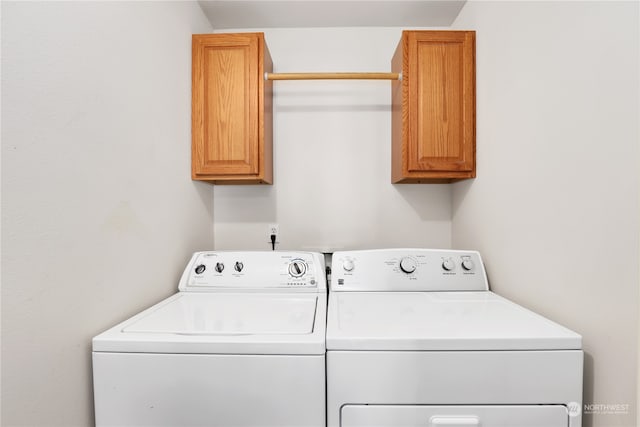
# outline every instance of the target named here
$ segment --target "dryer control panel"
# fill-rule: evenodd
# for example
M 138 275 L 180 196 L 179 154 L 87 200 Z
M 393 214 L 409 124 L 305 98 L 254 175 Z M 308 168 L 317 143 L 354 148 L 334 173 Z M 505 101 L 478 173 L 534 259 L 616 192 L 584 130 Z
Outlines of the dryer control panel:
M 375 250 L 349 251 L 334 252 L 332 259 L 332 275 L 330 287 L 331 291 L 479 291 L 488 290 L 488 281 L 482 260 L 478 252 L 472 251 L 425 249 L 379 249 Z
M 326 291 L 324 256 L 319 253 L 308 252 L 252 251 L 212 251 L 210 252 L 198 252 L 193 255 L 182 276 L 179 286 L 179 291 L 210 291 L 223 290 L 227 292 L 231 290 L 248 290 L 318 292 Z

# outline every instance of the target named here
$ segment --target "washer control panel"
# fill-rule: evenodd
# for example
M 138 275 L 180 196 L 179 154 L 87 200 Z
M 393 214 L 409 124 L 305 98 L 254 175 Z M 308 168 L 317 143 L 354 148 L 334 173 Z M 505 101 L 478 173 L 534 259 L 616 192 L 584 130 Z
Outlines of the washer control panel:
M 332 259 L 332 278 L 330 286 L 332 291 L 443 291 L 466 290 L 471 291 L 488 290 L 488 283 L 485 270 L 479 252 L 473 251 L 422 249 L 379 249 L 375 250 L 349 251 L 334 252 Z
M 198 252 L 193 255 L 182 276 L 179 286 L 180 291 L 201 291 L 257 289 L 272 290 L 294 290 L 304 292 L 316 292 L 326 289 L 324 258 L 323 254 L 310 252 L 266 252 L 210 251 L 212 252 Z

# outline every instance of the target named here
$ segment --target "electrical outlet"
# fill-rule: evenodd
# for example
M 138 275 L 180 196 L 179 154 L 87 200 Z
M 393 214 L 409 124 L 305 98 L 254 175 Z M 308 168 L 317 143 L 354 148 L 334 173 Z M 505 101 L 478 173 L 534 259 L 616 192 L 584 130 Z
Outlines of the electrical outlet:
M 278 240 L 279 227 L 278 224 L 269 224 L 268 229 L 268 238 L 271 245 L 271 249 L 275 251 L 276 244 L 279 243 Z

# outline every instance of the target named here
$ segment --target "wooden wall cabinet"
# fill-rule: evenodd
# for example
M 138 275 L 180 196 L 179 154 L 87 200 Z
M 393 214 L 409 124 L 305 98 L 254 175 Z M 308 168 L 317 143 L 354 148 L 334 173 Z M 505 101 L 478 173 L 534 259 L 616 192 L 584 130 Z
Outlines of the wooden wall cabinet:
M 392 72 L 402 72 L 402 80 L 392 82 L 392 183 L 449 182 L 475 177 L 475 31 L 404 31 L 392 61 Z
M 204 34 L 192 36 L 192 179 L 206 181 L 218 184 L 272 184 L 272 82 L 264 80 L 264 72 L 272 72 L 272 61 L 264 40 L 264 33 L 243 33 L 239 34 Z

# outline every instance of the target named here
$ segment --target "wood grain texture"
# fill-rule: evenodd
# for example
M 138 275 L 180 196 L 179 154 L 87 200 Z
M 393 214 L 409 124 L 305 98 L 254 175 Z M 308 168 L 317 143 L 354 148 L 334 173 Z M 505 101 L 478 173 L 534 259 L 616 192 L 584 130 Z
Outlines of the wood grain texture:
M 217 183 L 270 183 L 272 174 L 270 166 L 265 167 L 266 155 L 264 145 L 265 136 L 271 136 L 264 128 L 264 95 L 263 64 L 264 38 L 263 33 L 243 33 L 239 34 L 215 34 L 193 35 L 192 52 L 192 178 Z
M 265 77 L 268 80 L 399 80 L 400 76 L 399 73 L 359 72 L 327 72 L 323 73 L 267 73 Z
M 475 177 L 475 31 L 405 31 L 400 42 L 403 47 L 402 69 L 404 93 L 401 113 L 392 107 L 392 128 L 402 122 L 402 144 L 392 138 L 392 183 L 447 182 Z M 391 69 L 399 60 L 394 56 Z M 392 130 L 393 138 L 397 138 L 398 132 Z M 401 165 L 396 159 L 402 156 Z
M 407 108 L 404 102 L 407 100 L 408 86 L 407 80 L 403 78 L 403 81 L 391 81 L 391 88 L 392 132 L 392 151 L 391 155 L 392 167 L 392 182 L 398 182 L 404 178 L 403 165 L 405 161 L 406 151 L 404 141 L 406 140 L 407 118 Z M 392 72 L 402 73 L 406 59 L 407 51 L 406 44 L 407 40 L 402 37 L 392 58 L 391 65 Z
M 261 77 L 260 82 L 261 86 L 259 90 L 260 97 L 259 118 L 260 122 L 261 158 L 261 164 L 263 167 L 262 183 L 273 184 L 273 82 L 269 81 L 264 81 Z M 259 76 L 262 76 L 273 71 L 273 62 L 270 53 L 262 35 L 260 45 L 261 49 L 260 70 Z

